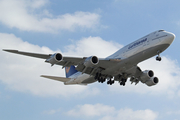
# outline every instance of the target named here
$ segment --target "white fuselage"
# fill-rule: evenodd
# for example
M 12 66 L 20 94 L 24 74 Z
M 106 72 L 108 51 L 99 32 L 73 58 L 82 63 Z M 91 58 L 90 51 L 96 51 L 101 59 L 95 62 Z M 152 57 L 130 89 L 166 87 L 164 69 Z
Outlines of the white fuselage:
M 138 64 L 138 63 L 156 55 L 162 52 L 170 46 L 170 45 L 173 41 L 175 37 L 175 35 L 171 33 L 167 32 L 163 30 L 159 30 L 149 34 L 139 39 L 134 42 L 129 44 L 116 52 L 105 59 L 113 59 L 124 60 L 125 62 L 120 63 L 115 66 L 113 66 L 107 70 L 106 71 L 104 74 L 110 73 L 115 75 L 121 73 L 121 72 L 125 72 L 133 66 Z M 81 72 L 77 72 L 77 73 L 71 76 L 70 75 L 71 80 L 67 82 L 63 83 L 67 85 L 70 84 L 89 84 L 87 83 L 83 83 L 83 81 L 85 81 L 88 79 L 95 79 L 93 78 L 94 77 L 84 73 L 82 74 Z M 122 69 L 119 69 L 120 68 Z M 95 83 L 95 80 L 94 81 Z

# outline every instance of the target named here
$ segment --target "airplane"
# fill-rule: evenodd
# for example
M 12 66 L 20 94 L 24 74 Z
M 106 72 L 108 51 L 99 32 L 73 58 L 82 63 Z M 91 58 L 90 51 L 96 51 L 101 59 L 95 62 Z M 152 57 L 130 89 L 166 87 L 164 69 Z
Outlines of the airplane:
M 16 50 L 7 49 L 3 49 L 3 51 L 14 53 L 27 56 L 45 59 L 45 62 L 50 63 L 52 67 L 54 64 L 62 66 L 62 68 L 65 68 L 66 77 L 59 77 L 55 76 L 41 75 L 42 77 L 63 82 L 66 85 L 74 85 L 72 84 L 87 85 L 95 82 L 104 83 L 107 79 L 107 84 L 111 85 L 118 81 L 120 85 L 124 86 L 128 78 L 130 79 L 131 83 L 135 83 L 135 86 L 140 81 L 148 86 L 152 86 L 156 85 L 159 81 L 158 77 L 154 77 L 154 72 L 151 70 L 146 70 L 142 71 L 138 65 L 138 63 L 157 55 L 156 60 L 161 61 L 160 54 L 169 47 L 174 40 L 176 36 L 172 33 L 168 32 L 164 30 L 158 30 L 147 35 L 133 42 L 122 48 L 113 54 L 105 58 L 98 58 L 97 56 L 83 57 L 84 58 L 76 57 L 63 57 L 61 53 L 47 54 L 40 54 L 36 53 L 24 52 Z

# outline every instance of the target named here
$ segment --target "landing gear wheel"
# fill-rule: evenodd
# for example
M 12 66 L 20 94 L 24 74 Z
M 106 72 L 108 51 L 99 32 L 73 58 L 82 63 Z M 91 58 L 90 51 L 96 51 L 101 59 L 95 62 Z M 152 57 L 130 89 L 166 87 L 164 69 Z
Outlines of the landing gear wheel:
M 97 72 L 94 78 L 96 81 L 97 79 L 99 83 L 101 83 L 105 82 L 106 78 L 102 77 L 102 74 Z
M 157 61 L 161 61 L 162 60 L 160 56 L 160 51 L 156 52 L 158 53 L 158 56 L 156 58 Z
M 108 83 L 107 84 L 111 85 L 114 84 L 114 80 L 110 80 L 106 82 Z
M 104 78 L 103 81 L 104 83 L 106 80 L 106 78 Z
M 104 81 L 104 80 L 101 76 L 100 80 L 102 84 Z
M 128 79 L 123 79 L 120 81 L 120 85 L 125 86 L 125 84 L 127 80 Z
M 121 83 L 120 81 L 120 85 L 123 85 L 122 81 Z
M 163 59 L 161 57 L 157 56 L 156 59 L 157 61 L 161 61 Z
M 106 80 L 107 79 L 103 77 L 99 77 L 98 80 L 99 83 L 104 83 Z

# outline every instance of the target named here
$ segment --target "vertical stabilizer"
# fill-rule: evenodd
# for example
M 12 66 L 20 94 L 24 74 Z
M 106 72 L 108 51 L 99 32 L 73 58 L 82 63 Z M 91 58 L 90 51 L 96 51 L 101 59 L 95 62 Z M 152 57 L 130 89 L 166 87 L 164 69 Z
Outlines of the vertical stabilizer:
M 74 68 L 76 67 L 72 65 L 71 67 L 65 67 L 66 77 L 66 78 L 70 78 L 69 77 L 77 72 L 79 72 Z

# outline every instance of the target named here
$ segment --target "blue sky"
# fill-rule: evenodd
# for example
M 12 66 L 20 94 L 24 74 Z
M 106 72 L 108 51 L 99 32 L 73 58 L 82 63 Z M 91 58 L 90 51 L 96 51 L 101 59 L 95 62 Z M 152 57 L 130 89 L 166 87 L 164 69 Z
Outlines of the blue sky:
M 90 0 L 74 0 L 73 2 L 70 0 L 0 0 L 0 49 L 15 49 L 32 52 L 41 53 L 51 53 L 60 52 L 65 56 L 83 56 L 87 57 L 93 55 L 100 57 L 106 57 L 125 45 L 138 39 L 154 31 L 161 29 L 174 33 L 176 35 L 176 39 L 168 49 L 161 54 L 163 61 L 157 62 L 154 57 L 138 65 L 144 70 L 152 69 L 160 81 L 156 86 L 149 87 L 141 83 L 137 85 L 131 85 L 129 80 L 124 88 L 117 83 L 111 86 L 104 84 L 95 83 L 87 86 L 65 86 L 63 83 L 42 78 L 39 75 L 49 75 L 64 76 L 64 70 L 59 66 L 52 67 L 43 60 L 16 55 L 0 51 L 1 58 L 0 67 L 0 119 L 5 120 L 40 120 L 38 119 L 48 120 L 52 119 L 57 120 L 61 119 L 72 120 L 93 120 L 113 120 L 111 119 L 132 120 L 180 120 L 180 68 L 179 64 L 180 58 L 178 54 L 179 48 L 180 24 L 179 7 L 180 1 L 176 0 L 167 1 L 161 0 Z

